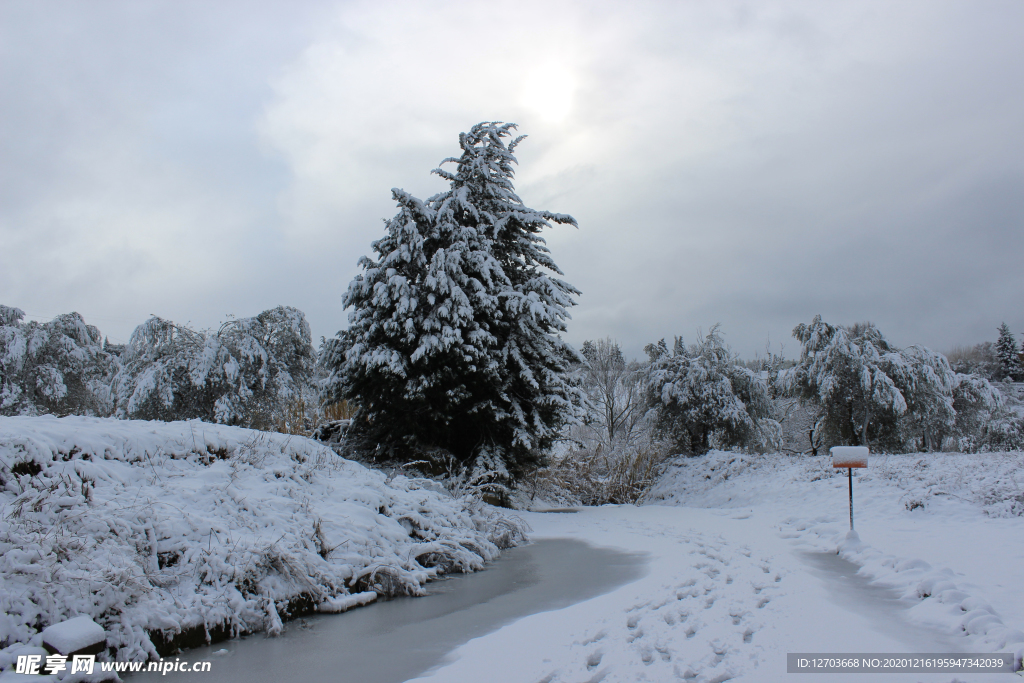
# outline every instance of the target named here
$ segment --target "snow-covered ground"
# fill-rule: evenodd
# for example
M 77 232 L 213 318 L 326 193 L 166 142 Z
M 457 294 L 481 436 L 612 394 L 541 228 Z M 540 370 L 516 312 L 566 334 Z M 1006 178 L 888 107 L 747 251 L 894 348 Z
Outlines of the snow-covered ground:
M 545 682 L 855 680 L 849 675 L 786 674 L 787 652 L 897 653 L 1015 652 L 1018 662 L 1024 649 L 1024 517 L 1019 516 L 1024 480 L 1024 454 L 951 455 L 939 454 L 874 457 L 869 468 L 855 473 L 855 512 L 859 541 L 848 539 L 847 479 L 831 469 L 829 459 L 713 453 L 672 468 L 653 494 L 658 505 L 583 508 L 576 513 L 527 513 L 535 538 L 576 538 L 598 545 L 649 553 L 651 570 L 645 577 L 602 596 L 561 610 L 533 615 L 469 642 L 452 653 L 450 663 L 416 680 L 436 682 L 517 681 Z M 871 681 L 1020 681 L 1018 674 L 945 674 L 869 674 Z
M 773 681 L 787 680 L 787 652 L 907 653 L 1004 652 L 1024 653 L 1024 454 L 930 454 L 874 457 L 854 478 L 857 537 L 848 535 L 847 479 L 824 458 L 715 453 L 677 462 L 650 495 L 651 505 L 583 508 L 576 512 L 522 513 L 537 539 L 571 538 L 648 556 L 645 576 L 585 602 L 519 619 L 454 650 L 445 664 L 416 680 L 452 682 Z M 516 525 L 489 507 L 453 499 L 431 482 L 367 470 L 306 439 L 193 423 L 156 423 L 47 417 L 1 419 L 0 616 L 0 667 L 8 667 L 21 646 L 39 646 L 41 627 L 84 613 L 102 625 L 121 659 L 156 655 L 146 632 L 178 633 L 226 624 L 233 632 L 281 628 L 281 609 L 318 605 L 325 611 L 340 611 L 380 592 L 416 592 L 447 563 L 477 569 L 516 539 Z M 871 674 L 871 681 L 1012 681 L 1020 677 L 1009 674 Z M 853 680 L 848 675 L 799 674 L 796 680 Z
M 455 500 L 434 482 L 385 474 L 344 459 L 311 439 L 194 422 L 164 423 L 76 417 L 0 417 L 0 646 L 0 670 L 9 668 L 20 648 L 40 645 L 42 628 L 77 615 L 89 615 L 107 631 L 107 643 L 122 661 L 159 656 L 153 640 L 181 638 L 182 633 L 202 642 L 207 630 L 231 633 L 282 629 L 283 610 L 343 611 L 380 594 L 415 594 L 442 570 L 479 570 L 503 548 L 524 539 L 516 521 L 470 499 Z

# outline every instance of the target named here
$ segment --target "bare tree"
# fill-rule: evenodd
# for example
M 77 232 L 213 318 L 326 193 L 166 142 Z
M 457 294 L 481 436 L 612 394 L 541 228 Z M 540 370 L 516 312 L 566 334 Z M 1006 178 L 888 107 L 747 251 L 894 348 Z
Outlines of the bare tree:
M 617 445 L 630 445 L 636 438 L 639 425 L 644 416 L 644 401 L 641 378 L 639 373 L 640 365 L 634 361 L 626 362 L 618 344 L 609 338 L 592 341 L 586 341 L 581 350 L 585 360 L 581 368 L 583 388 L 600 418 L 592 414 L 588 426 L 599 434 L 599 443 L 610 451 Z

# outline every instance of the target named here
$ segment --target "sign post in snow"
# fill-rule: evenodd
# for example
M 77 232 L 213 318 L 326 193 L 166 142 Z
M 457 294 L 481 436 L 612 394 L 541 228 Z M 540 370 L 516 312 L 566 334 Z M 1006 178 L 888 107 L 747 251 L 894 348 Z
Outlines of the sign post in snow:
M 869 449 L 866 447 L 834 447 L 830 448 L 833 459 L 833 468 L 848 468 L 849 494 L 850 528 L 852 532 L 854 528 L 853 498 L 852 481 L 852 468 L 868 468 L 868 463 Z

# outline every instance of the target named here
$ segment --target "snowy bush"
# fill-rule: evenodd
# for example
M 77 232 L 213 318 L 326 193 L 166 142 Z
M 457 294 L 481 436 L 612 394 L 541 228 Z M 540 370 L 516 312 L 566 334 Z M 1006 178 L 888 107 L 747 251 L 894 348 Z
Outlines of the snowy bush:
M 308 388 L 316 358 L 308 325 L 302 312 L 290 307 L 277 307 L 253 317 L 229 320 L 216 331 L 196 330 L 156 317 L 137 327 L 121 356 L 121 367 L 114 381 L 117 417 L 166 421 L 197 418 L 209 422 L 265 428 L 273 428 L 293 399 L 312 399 Z
M 957 441 L 958 449 L 967 452 L 974 452 L 980 449 L 985 442 L 987 427 L 995 412 L 1003 406 L 1003 398 L 1000 392 L 985 379 L 973 374 L 968 375 L 957 373 L 952 394 L 955 419 L 953 432 Z
M 423 201 L 397 189 L 392 191 L 400 212 L 386 223 L 386 235 L 371 245 L 376 256 L 360 259 L 361 273 L 352 281 L 343 301 L 350 311 L 350 327 L 323 346 L 323 362 L 331 373 L 323 384 L 325 400 L 351 399 L 359 407 L 352 433 L 377 460 L 441 459 L 448 453 L 474 470 L 474 459 L 497 480 L 515 476 L 540 460 L 581 401 L 580 393 L 566 381 L 566 370 L 579 357 L 560 337 L 577 289 L 549 274 L 561 274 L 539 234 L 552 223 L 575 225 L 573 217 L 527 208 L 513 190 L 513 153 L 522 136 L 506 143 L 515 125 L 483 122 L 459 137 L 462 157 L 443 161 L 457 164 L 454 172 L 438 169 L 433 172 L 450 182 L 450 189 Z
M 654 441 L 643 441 L 627 447 L 621 446 L 608 452 L 599 449 L 572 448 L 552 456 L 548 465 L 533 472 L 523 483 L 522 493 L 532 501 L 539 498 L 550 503 L 571 505 L 640 504 L 663 472 L 663 466 L 670 449 L 667 444 Z
M 279 632 L 286 618 L 313 610 L 337 611 L 380 595 L 419 594 L 425 582 L 445 572 L 475 570 L 524 538 L 524 524 L 468 497 L 457 500 L 438 490 L 433 482 L 381 473 L 343 459 L 321 444 L 305 438 L 195 422 L 159 423 L 76 417 L 0 417 L 0 648 L 0 667 L 10 665 L 8 650 L 18 644 L 37 644 L 41 628 L 79 614 L 89 615 L 107 631 L 107 645 L 119 661 L 156 658 L 183 642 L 204 642 L 211 634 L 225 637 L 255 631 Z
M 587 399 L 583 418 L 567 425 L 559 446 L 552 455 L 547 466 L 531 474 L 524 483 L 527 495 L 562 504 L 600 505 L 639 502 L 659 473 L 661 464 L 668 451 L 667 445 L 657 439 L 648 411 L 645 392 L 646 366 L 634 361 L 626 361 L 618 344 L 609 338 L 585 342 L 580 350 L 584 360 L 574 368 L 571 380 L 579 385 Z
M 771 406 L 767 381 L 757 373 L 737 363 L 715 325 L 703 340 L 687 348 L 678 337 L 670 352 L 664 341 L 645 347 L 651 359 L 647 381 L 648 402 L 656 410 L 658 431 L 676 442 L 678 450 L 700 455 L 712 448 L 749 447 L 770 449 L 777 446 L 780 434 L 778 423 L 770 418 Z
M 974 450 L 983 451 L 1019 451 L 1024 450 L 1024 417 L 1015 412 L 1004 408 L 993 411 L 982 427 L 979 433 L 969 440 L 965 440 Z
M 109 379 L 113 365 L 111 355 L 104 351 L 103 341 L 97 328 L 86 324 L 79 313 L 61 315 L 47 323 L 23 322 L 24 314 L 20 309 L 0 305 L 0 415 L 21 415 L 52 414 L 60 416 L 72 414 L 93 415 L 108 415 L 112 409 L 109 387 Z

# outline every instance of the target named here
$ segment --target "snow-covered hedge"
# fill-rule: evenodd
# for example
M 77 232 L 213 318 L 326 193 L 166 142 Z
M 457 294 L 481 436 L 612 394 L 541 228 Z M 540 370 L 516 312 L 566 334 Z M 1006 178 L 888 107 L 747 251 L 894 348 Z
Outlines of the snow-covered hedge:
M 17 644 L 38 645 L 38 632 L 50 624 L 84 613 L 106 628 L 108 643 L 118 659 L 141 660 L 196 637 L 282 629 L 282 621 L 302 610 L 337 611 L 379 595 L 418 594 L 426 582 L 443 572 L 478 570 L 504 548 L 525 540 L 523 524 L 471 499 L 454 499 L 431 481 L 384 474 L 344 459 L 310 439 L 198 422 L 165 423 L 94 418 L 0 417 L 0 647 L 0 669 L 10 665 L 5 656 Z

